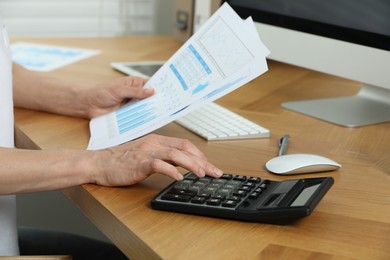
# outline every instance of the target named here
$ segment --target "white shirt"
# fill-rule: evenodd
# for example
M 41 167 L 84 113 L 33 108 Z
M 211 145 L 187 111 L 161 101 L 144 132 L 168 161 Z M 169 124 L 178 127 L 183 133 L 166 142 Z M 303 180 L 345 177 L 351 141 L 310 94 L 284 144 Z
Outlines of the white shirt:
M 12 148 L 14 147 L 14 132 L 13 109 L 12 84 L 12 70 L 11 55 L 9 45 L 8 37 L 5 26 L 0 17 L 0 146 Z M 14 194 L 7 196 L 0 196 L 0 256 L 13 255 L 18 255 L 19 253 L 17 237 L 16 214 L 16 202 Z

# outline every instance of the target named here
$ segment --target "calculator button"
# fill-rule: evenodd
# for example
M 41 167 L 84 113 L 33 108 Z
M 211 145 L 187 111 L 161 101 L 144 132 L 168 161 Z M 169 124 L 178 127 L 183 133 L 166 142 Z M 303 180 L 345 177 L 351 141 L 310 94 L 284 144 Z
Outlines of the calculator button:
M 226 189 L 233 190 L 237 189 L 237 186 L 235 185 L 229 184 L 225 184 L 223 187 L 223 189 Z
M 206 187 L 206 188 L 202 190 L 204 191 L 202 192 L 207 193 L 211 195 L 214 195 L 218 189 L 219 188 L 211 187 Z
M 195 196 L 196 194 L 196 192 L 195 191 L 187 190 L 182 190 L 174 188 L 170 190 L 169 193 L 182 195 Z
M 237 204 L 237 202 L 233 200 L 227 200 L 221 204 L 223 205 L 221 206 L 225 207 L 234 208 Z
M 219 179 L 230 180 L 233 178 L 232 174 L 228 174 L 224 173 Z
M 175 184 L 174 187 L 175 189 L 180 190 L 186 189 L 190 186 L 188 185 L 190 184 L 186 183 L 179 182 Z
M 175 201 L 182 202 L 186 202 L 190 201 L 191 197 L 191 196 L 186 195 L 182 195 L 178 194 L 166 193 L 168 194 L 164 194 L 161 198 L 163 200 Z
M 210 187 L 218 189 L 222 187 L 224 185 L 221 183 L 212 183 L 207 187 Z
M 217 194 L 220 195 L 230 196 L 233 192 L 233 191 L 232 189 L 222 188 L 219 190 L 218 190 Z
M 249 176 L 248 181 L 252 182 L 259 183 L 261 182 L 261 178 L 255 177 L 250 177 Z
M 194 183 L 194 180 L 186 179 L 183 180 L 178 183 L 181 183 L 191 185 Z
M 259 188 L 262 188 L 260 189 L 265 190 L 267 188 L 267 184 L 265 183 L 261 183 L 263 184 L 260 184 Z
M 246 181 L 247 177 L 245 176 L 240 175 L 236 175 L 233 177 L 233 181 L 234 180 L 242 182 Z
M 187 180 L 193 180 L 194 181 L 198 180 L 198 177 L 194 174 L 192 173 L 185 176 L 186 181 Z
M 243 190 L 238 190 L 233 193 L 234 196 L 238 196 L 243 197 L 247 195 L 247 192 Z
M 252 190 L 252 188 L 247 186 L 243 186 L 239 189 L 247 192 L 248 192 Z
M 195 196 L 197 197 L 193 197 L 191 200 L 191 203 L 197 204 L 201 204 L 205 203 L 206 199 L 207 198 L 203 197 Z
M 263 191 L 263 189 L 262 188 L 257 188 L 253 191 L 259 193 L 260 195 Z
M 240 186 L 242 182 L 233 180 L 229 181 L 225 184 L 227 185 L 231 185 L 235 187 L 236 187 Z
M 211 178 L 203 177 L 204 178 L 200 178 L 197 182 L 198 183 L 202 183 L 206 185 L 209 185 L 211 183 L 212 179 Z
M 211 182 L 214 184 L 219 184 L 224 185 L 227 181 L 228 180 L 219 179 L 215 179 Z
M 205 183 L 197 182 L 193 184 L 192 187 L 196 187 L 200 189 L 202 189 L 207 186 Z
M 221 204 L 221 200 L 216 198 L 212 198 L 208 200 L 207 200 L 206 204 L 209 205 L 217 206 Z
M 222 200 L 221 201 L 225 200 L 226 196 L 224 195 L 217 194 L 211 198 L 218 199 Z
M 245 186 L 247 186 L 251 188 L 254 188 L 256 185 L 256 183 L 252 182 L 248 182 L 250 181 L 246 182 L 242 185 Z
M 196 193 L 196 194 L 200 192 L 202 188 L 203 187 L 196 186 L 192 186 L 187 189 Z
M 197 195 L 200 197 L 205 197 L 207 199 L 211 197 L 211 194 L 203 192 L 202 192 Z
M 230 196 L 226 198 L 228 199 L 226 200 L 232 200 L 237 202 L 241 201 L 241 196 Z
M 257 199 L 259 197 L 260 193 L 259 193 L 255 191 L 256 192 L 252 192 L 249 196 L 250 199 Z

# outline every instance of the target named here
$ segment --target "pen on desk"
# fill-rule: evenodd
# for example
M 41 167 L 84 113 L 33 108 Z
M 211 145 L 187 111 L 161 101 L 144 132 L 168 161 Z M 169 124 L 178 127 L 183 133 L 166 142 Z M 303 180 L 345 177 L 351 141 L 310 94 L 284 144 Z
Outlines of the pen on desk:
M 288 144 L 289 135 L 285 135 L 281 137 L 279 141 L 279 152 L 278 156 L 281 156 L 286 154 L 286 152 Z

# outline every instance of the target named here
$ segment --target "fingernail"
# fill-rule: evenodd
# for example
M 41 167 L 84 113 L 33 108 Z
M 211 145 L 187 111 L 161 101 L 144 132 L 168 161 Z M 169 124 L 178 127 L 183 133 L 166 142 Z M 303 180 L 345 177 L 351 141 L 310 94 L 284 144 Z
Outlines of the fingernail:
M 150 88 L 147 88 L 143 89 L 144 94 L 149 94 L 147 95 L 154 93 L 154 90 Z
M 203 168 L 199 168 L 201 169 L 199 171 L 202 177 L 206 176 L 206 173 Z
M 215 168 L 214 171 L 215 174 L 220 177 L 223 175 L 223 171 L 217 168 Z

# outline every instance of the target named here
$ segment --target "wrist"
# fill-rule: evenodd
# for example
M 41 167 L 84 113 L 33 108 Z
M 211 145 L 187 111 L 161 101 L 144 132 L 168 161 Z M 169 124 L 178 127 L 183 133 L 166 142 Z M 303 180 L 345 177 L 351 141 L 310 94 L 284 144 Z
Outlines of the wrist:
M 88 184 L 86 183 L 96 184 L 99 174 L 97 163 L 99 160 L 98 156 L 97 151 L 90 151 L 86 150 L 81 152 L 83 153 L 78 155 L 75 161 L 74 168 L 76 174 L 78 175 L 80 183 L 78 184 Z
M 83 87 L 77 86 L 71 86 L 70 89 L 70 97 L 68 105 L 69 113 L 68 115 L 75 117 L 81 118 L 85 118 L 89 119 L 87 101 L 88 103 L 88 96 L 87 92 Z

